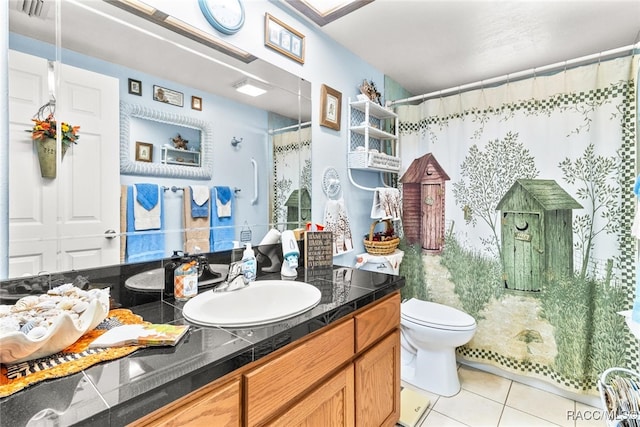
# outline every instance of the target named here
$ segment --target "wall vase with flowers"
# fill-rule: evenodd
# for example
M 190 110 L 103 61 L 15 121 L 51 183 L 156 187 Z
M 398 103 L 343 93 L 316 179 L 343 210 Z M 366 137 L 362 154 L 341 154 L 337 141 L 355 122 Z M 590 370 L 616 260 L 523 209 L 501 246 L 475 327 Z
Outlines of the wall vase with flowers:
M 33 119 L 34 124 L 33 129 L 27 131 L 32 133 L 32 138 L 36 144 L 42 177 L 47 178 L 56 178 L 56 158 L 57 145 L 56 143 L 57 133 L 60 129 L 61 142 L 62 144 L 61 151 L 62 160 L 71 144 L 76 144 L 79 137 L 79 126 L 72 126 L 68 123 L 62 122 L 58 130 L 57 124 L 53 114 L 49 114 L 43 121 L 38 117 Z

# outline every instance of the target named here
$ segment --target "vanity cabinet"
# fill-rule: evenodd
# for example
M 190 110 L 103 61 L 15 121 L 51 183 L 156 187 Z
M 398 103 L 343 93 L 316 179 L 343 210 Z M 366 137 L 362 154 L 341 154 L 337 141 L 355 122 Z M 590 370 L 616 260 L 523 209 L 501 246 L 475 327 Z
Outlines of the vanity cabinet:
M 199 167 L 201 163 L 200 158 L 200 151 L 192 151 L 180 149 L 176 149 L 168 147 L 162 147 L 161 152 L 161 162 L 164 164 L 171 164 L 191 166 L 197 166 Z
M 199 425 L 232 426 L 290 426 L 295 425 L 360 427 L 383 426 L 394 426 L 400 415 L 400 293 L 396 292 L 264 357 L 158 410 L 133 424 L 135 426 Z
M 180 427 L 209 425 L 235 427 L 241 426 L 241 409 L 240 378 L 237 374 L 230 379 L 224 378 L 213 382 L 177 400 L 133 423 L 128 425 L 132 427 L 160 426 L 167 427 Z
M 349 139 L 348 166 L 351 169 L 368 170 L 384 172 L 399 172 L 401 164 L 399 153 L 398 124 L 398 115 L 380 105 L 368 100 L 356 101 L 349 99 L 348 120 L 349 126 L 348 141 Z M 385 129 L 392 128 L 392 133 Z
M 354 367 L 350 363 L 344 368 L 281 415 L 266 425 L 275 427 L 304 426 L 335 426 L 354 427 Z

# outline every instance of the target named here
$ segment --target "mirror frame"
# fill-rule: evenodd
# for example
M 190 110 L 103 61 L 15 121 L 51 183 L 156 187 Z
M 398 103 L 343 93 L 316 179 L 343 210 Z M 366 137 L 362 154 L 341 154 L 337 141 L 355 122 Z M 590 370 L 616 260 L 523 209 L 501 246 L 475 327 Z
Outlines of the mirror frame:
M 120 174 L 171 177 L 206 180 L 213 178 L 213 130 L 211 124 L 205 121 L 172 113 L 165 112 L 141 105 L 120 101 Z M 130 131 L 132 117 L 198 129 L 201 133 L 201 166 L 194 166 L 141 162 L 132 160 L 130 152 L 131 148 Z

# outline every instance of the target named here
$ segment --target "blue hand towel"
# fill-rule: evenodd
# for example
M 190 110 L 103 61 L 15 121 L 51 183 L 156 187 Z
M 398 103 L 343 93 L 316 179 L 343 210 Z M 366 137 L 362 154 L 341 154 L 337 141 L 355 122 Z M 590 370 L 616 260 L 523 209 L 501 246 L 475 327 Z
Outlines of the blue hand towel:
M 159 230 L 135 232 L 134 223 L 134 205 L 133 186 L 127 187 L 127 229 L 126 252 L 126 262 L 141 262 L 161 259 L 165 256 L 164 250 L 165 246 L 163 226 L 164 228 L 164 220 L 163 201 L 161 197 L 159 201 L 161 212 L 161 227 Z M 156 186 L 156 195 L 158 193 Z
M 216 195 L 221 204 L 224 205 L 231 199 L 231 191 L 230 187 L 226 186 L 216 186 L 215 189 L 216 191 Z
M 214 214 L 211 215 L 211 221 L 210 244 L 214 252 L 218 251 L 231 250 L 234 246 L 233 240 L 235 236 L 234 203 L 233 197 L 227 201 L 230 205 L 231 215 L 224 217 L 220 217 Z M 217 197 L 216 194 L 218 186 L 212 189 L 212 198 Z
M 158 188 L 158 184 L 135 184 L 137 193 L 136 198 L 138 203 L 142 206 L 147 210 L 150 210 L 155 207 L 158 202 L 159 194 Z
M 192 218 L 208 218 L 210 210 L 209 209 L 209 189 L 205 186 L 190 186 L 192 195 L 190 204 L 191 214 Z M 200 190 L 206 190 L 204 197 L 200 196 Z M 205 201 L 201 200 L 206 197 Z

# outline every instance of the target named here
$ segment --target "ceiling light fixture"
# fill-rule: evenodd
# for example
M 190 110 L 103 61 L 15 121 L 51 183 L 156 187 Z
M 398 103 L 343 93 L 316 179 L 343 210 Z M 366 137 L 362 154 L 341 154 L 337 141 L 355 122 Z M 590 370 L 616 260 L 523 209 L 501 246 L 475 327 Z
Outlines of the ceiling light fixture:
M 244 79 L 234 84 L 233 86 L 237 91 L 253 97 L 259 96 L 267 92 L 271 87 L 268 85 L 249 78 L 244 78 Z

